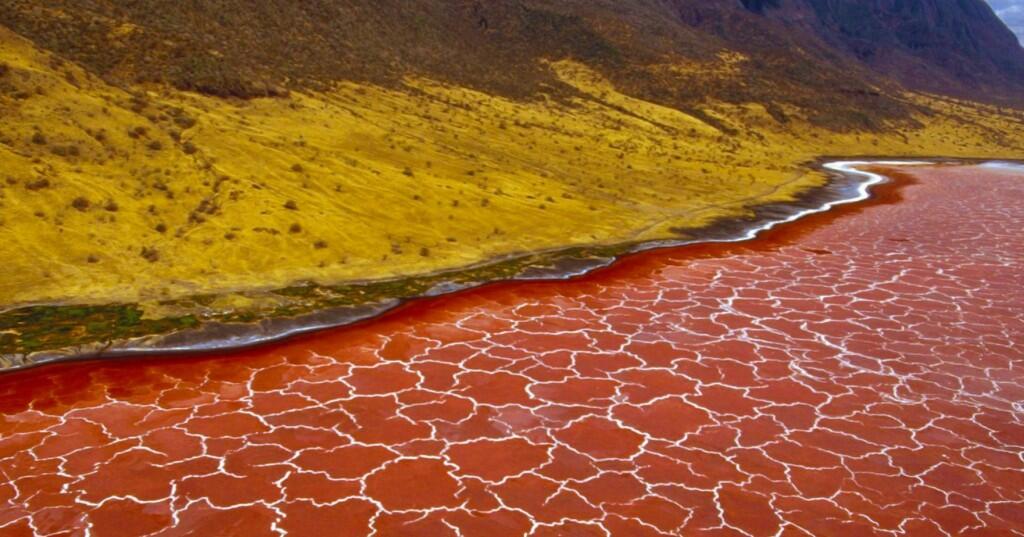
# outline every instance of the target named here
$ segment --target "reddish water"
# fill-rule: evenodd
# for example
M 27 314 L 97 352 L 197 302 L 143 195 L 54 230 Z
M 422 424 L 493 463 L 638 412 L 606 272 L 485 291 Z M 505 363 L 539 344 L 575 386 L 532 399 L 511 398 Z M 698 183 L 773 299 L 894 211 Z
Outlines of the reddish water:
M 806 220 L 750 244 L 648 252 L 575 282 L 504 284 L 413 305 L 377 321 L 231 356 L 49 367 L 0 377 L 0 535 L 348 535 L 500 536 L 507 535 L 1023 535 L 1024 516 L 1024 180 L 1009 173 L 964 167 L 916 170 L 917 183 L 884 192 L 886 202 Z

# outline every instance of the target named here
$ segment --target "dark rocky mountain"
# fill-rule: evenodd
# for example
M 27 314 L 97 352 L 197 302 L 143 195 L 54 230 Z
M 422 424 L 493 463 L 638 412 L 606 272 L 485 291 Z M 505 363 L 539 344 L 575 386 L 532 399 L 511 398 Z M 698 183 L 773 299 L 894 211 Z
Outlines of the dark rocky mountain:
M 790 25 L 812 29 L 820 38 L 842 52 L 851 55 L 880 73 L 894 78 L 911 87 L 933 91 L 978 96 L 980 90 L 993 96 L 1014 97 L 1024 92 L 1024 51 L 1013 34 L 984 0 L 790 0 L 786 1 L 745 1 L 748 9 L 784 21 Z
M 691 108 L 708 98 L 730 102 L 788 103 L 838 128 L 868 126 L 874 119 L 906 115 L 906 107 L 892 90 L 902 86 L 1002 103 L 1019 102 L 1024 94 L 1024 51 L 983 0 L 421 0 L 182 0 L 170 8 L 160 0 L 0 0 L 0 23 L 44 47 L 81 63 L 107 79 L 123 83 L 158 82 L 218 95 L 248 97 L 279 94 L 286 88 L 322 87 L 338 80 L 367 80 L 383 84 L 400 84 L 405 75 L 421 75 L 520 98 L 566 91 L 541 60 L 570 57 L 592 66 L 629 94 L 681 108 Z M 736 51 L 746 58 L 738 75 L 718 78 L 705 72 L 664 68 L 712 61 L 724 51 Z

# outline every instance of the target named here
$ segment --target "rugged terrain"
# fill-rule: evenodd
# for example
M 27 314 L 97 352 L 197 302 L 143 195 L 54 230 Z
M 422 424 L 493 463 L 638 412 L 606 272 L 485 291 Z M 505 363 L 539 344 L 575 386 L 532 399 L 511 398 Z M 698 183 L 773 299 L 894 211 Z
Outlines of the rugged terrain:
M 428 273 L 529 251 L 669 238 L 725 217 L 744 216 L 755 204 L 785 200 L 825 180 L 811 164 L 822 155 L 1013 157 L 1024 155 L 1024 116 L 1014 100 L 1024 93 L 1024 52 L 982 1 L 857 2 L 838 0 L 716 2 L 635 0 L 427 1 L 185 1 L 170 9 L 157 1 L 0 1 L 0 237 L 8 273 L 0 285 L 0 354 L 108 338 L 111 322 L 122 328 L 150 320 L 187 318 L 189 325 L 239 310 L 274 312 L 291 297 L 270 291 L 310 280 L 326 284 Z M 27 306 L 51 305 L 139 304 L 99 323 L 83 308 L 46 310 L 47 321 L 86 313 L 52 340 L 27 338 L 22 321 Z

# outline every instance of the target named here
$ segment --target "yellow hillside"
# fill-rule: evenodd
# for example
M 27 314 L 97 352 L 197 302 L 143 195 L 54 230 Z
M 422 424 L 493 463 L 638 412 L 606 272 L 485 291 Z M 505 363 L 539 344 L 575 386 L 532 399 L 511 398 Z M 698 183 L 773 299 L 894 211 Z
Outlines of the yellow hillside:
M 514 101 L 421 79 L 409 79 L 405 90 L 341 83 L 333 91 L 247 101 L 217 99 L 156 87 L 116 88 L 0 29 L 0 243 L 6 270 L 0 282 L 0 304 L 141 302 L 200 294 L 280 287 L 302 281 L 329 283 L 423 273 L 462 266 L 512 253 L 584 244 L 606 244 L 671 237 L 670 228 L 696 228 L 719 217 L 739 215 L 753 204 L 786 199 L 824 179 L 805 164 L 820 155 L 919 155 L 1020 157 L 1024 152 L 1022 119 L 973 105 L 915 95 L 905 97 L 923 106 L 917 125 L 894 125 L 890 134 L 832 132 L 806 124 L 798 110 L 787 110 L 788 122 L 778 122 L 759 105 L 737 107 L 708 102 L 702 118 L 628 97 L 582 66 L 565 60 L 548 66 L 582 93 L 571 101 Z M 697 76 L 732 76 L 732 55 L 717 65 L 687 65 Z

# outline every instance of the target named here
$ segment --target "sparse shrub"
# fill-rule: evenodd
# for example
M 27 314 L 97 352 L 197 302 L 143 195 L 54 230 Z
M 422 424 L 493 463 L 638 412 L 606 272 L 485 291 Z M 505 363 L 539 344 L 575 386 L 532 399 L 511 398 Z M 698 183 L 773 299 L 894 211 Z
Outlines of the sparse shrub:
M 430 250 L 426 247 L 422 247 L 419 252 L 420 257 L 429 257 L 431 254 Z
M 143 247 L 141 250 L 140 255 L 149 262 L 153 263 L 159 260 L 159 252 L 155 248 L 151 247 Z
M 118 204 L 114 200 L 110 199 L 104 204 L 103 209 L 109 212 L 118 212 L 119 208 Z
M 10 66 L 5 63 L 0 62 L 0 78 L 1 78 L 7 75 L 10 71 Z
M 145 95 L 139 94 L 135 94 L 130 97 L 130 109 L 136 113 L 140 113 L 147 108 L 149 104 L 148 100 Z
M 217 213 L 219 209 L 218 205 L 216 204 L 214 200 L 208 197 L 203 199 L 200 203 L 195 210 L 196 213 L 200 213 L 204 214 L 213 215 Z
M 298 207 L 296 202 L 292 200 L 289 200 L 284 203 L 283 207 L 289 210 L 292 210 L 297 211 Z
M 94 264 L 99 262 L 99 258 L 95 255 L 94 254 L 90 254 L 86 259 L 87 263 Z
M 304 169 L 302 165 L 298 163 L 296 163 L 291 167 L 291 171 L 298 173 L 303 173 Z
M 162 234 L 167 232 L 167 227 L 165 223 L 159 223 L 154 227 L 155 231 Z
M 175 117 L 174 119 L 174 123 L 183 129 L 188 129 L 192 127 L 196 124 L 196 120 L 188 116 L 182 114 Z
M 328 246 L 326 241 L 322 240 L 317 240 L 314 244 L 314 248 L 319 250 L 320 249 L 324 249 Z
M 128 136 L 133 139 L 137 139 L 145 136 L 148 132 L 146 128 L 141 126 L 133 128 L 128 131 Z
M 302 231 L 302 227 L 301 225 L 297 223 L 293 223 L 289 228 L 289 233 L 296 234 L 301 233 Z
M 81 212 L 87 211 L 91 207 L 91 203 L 86 197 L 79 196 L 72 201 L 71 206 L 75 209 Z
M 190 141 L 186 141 L 182 146 L 183 152 L 187 155 L 191 155 L 197 152 L 197 147 Z
M 413 177 L 414 173 L 412 169 L 408 167 L 405 167 L 402 173 L 406 176 L 409 177 Z
M 147 144 L 147 148 L 153 151 L 158 151 L 162 150 L 163 146 L 161 142 L 157 140 L 154 140 Z
M 47 188 L 49 188 L 51 185 L 50 181 L 46 178 L 40 178 L 36 180 L 26 183 L 25 188 L 31 191 L 35 191 Z
M 52 153 L 58 156 L 65 157 L 76 157 L 80 156 L 80 151 L 78 146 L 72 145 L 60 146 L 62 145 L 52 146 L 51 151 Z
M 36 131 L 33 135 L 31 139 L 31 143 L 38 145 L 46 145 L 48 142 L 47 138 L 40 132 Z

